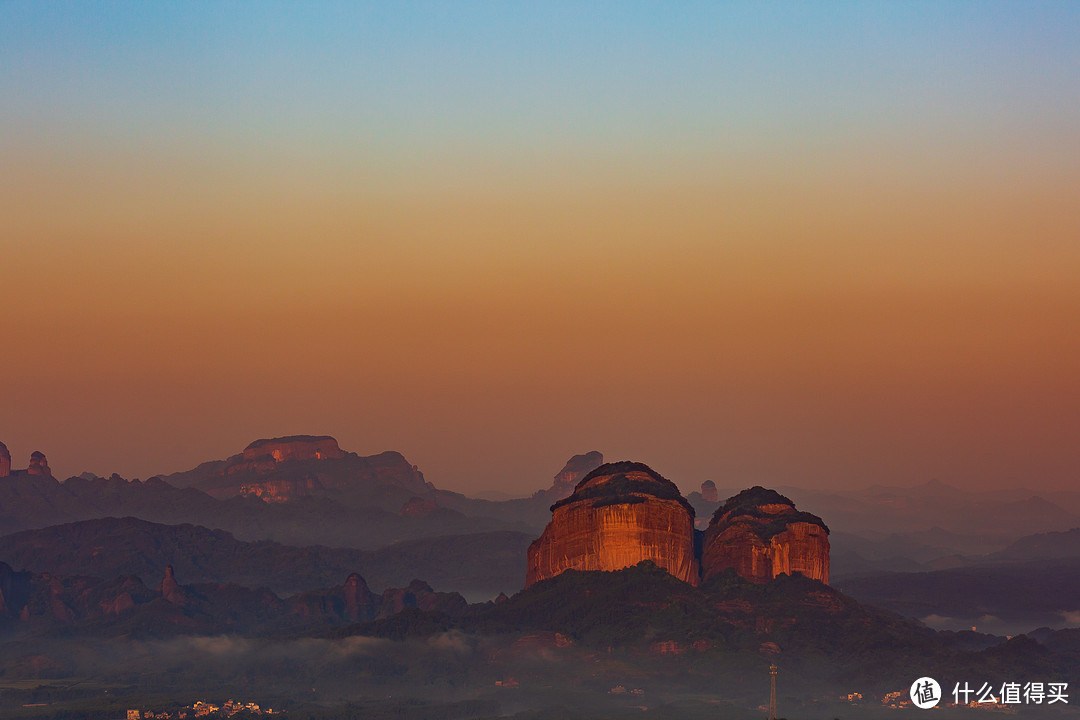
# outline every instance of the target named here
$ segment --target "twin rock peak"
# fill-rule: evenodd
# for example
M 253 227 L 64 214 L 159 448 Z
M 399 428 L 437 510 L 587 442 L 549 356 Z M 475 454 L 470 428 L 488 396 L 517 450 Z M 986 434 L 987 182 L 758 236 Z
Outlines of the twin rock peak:
M 694 531 L 695 511 L 676 485 L 642 463 L 624 461 L 599 465 L 578 482 L 572 494 L 552 505 L 552 518 L 541 536 L 528 547 L 526 586 L 570 570 L 618 570 L 648 560 L 692 586 L 731 569 L 741 577 L 756 582 L 765 582 L 779 575 L 797 573 L 829 583 L 829 530 L 819 516 L 797 510 L 793 502 L 775 491 L 758 486 L 743 491 L 726 501 L 715 513 L 699 544 Z

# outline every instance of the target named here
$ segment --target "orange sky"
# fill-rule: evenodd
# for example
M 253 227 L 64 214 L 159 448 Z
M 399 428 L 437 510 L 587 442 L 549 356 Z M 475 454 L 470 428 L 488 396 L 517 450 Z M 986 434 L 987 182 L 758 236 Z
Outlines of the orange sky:
M 928 173 L 900 175 L 885 159 L 846 167 L 690 167 L 684 172 L 576 175 L 561 185 L 539 172 L 491 169 L 487 182 L 387 187 L 361 175 L 349 186 L 283 171 L 222 179 L 220 169 L 199 160 L 181 168 L 153 158 L 99 160 L 82 176 L 41 164 L 4 177 L 0 212 L 8 221 L 5 333 L 11 345 L 0 365 L 9 382 L 1 430 L 19 465 L 32 449 L 43 449 L 63 474 L 87 470 L 145 476 L 232 454 L 256 437 L 299 432 L 331 433 L 358 453 L 400 449 L 441 487 L 534 490 L 571 454 L 589 449 L 645 460 L 689 487 L 710 478 L 725 486 L 761 482 L 834 486 L 941 479 L 962 484 L 1068 486 L 1077 468 L 1078 375 L 1080 222 L 1071 190 L 1078 178 L 1053 170 L 1019 185 L 1008 172 L 955 185 Z
M 1080 95 L 1066 70 L 1075 68 L 1070 4 L 1027 14 L 1007 4 L 972 18 L 962 6 L 837 9 L 686 8 L 659 31 L 648 7 L 595 19 L 573 5 L 517 25 L 499 13 L 471 8 L 477 26 L 415 11 L 336 9 L 286 19 L 273 7 L 254 20 L 236 8 L 159 7 L 138 15 L 86 6 L 62 24 L 31 3 L 0 6 L 0 95 L 12 100 L 0 120 L 0 381 L 0 435 L 20 468 L 40 448 L 60 477 L 88 471 L 145 477 L 228 456 L 260 436 L 327 432 L 360 454 L 399 449 L 440 488 L 528 493 L 547 483 L 569 455 L 599 448 L 608 458 L 644 460 L 688 490 L 709 478 L 725 488 L 756 483 L 833 487 L 940 480 L 968 487 L 1072 487 L 1080 469 Z M 359 13 L 360 44 L 337 13 Z

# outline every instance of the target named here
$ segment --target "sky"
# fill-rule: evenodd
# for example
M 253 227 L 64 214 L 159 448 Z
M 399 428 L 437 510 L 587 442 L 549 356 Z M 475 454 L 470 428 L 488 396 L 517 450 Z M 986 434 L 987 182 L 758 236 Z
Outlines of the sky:
M 836 489 L 940 480 L 963 488 L 1071 489 L 1080 475 L 1080 8 L 1076 2 L 526 3 L 0 2 L 0 436 L 21 468 L 41 449 L 59 478 L 86 471 L 143 478 L 230 456 L 258 437 L 328 433 L 360 455 L 398 449 L 441 489 L 527 494 L 546 485 L 571 454 L 598 449 L 610 460 L 643 460 L 688 491 L 709 479 L 726 488 L 761 484 Z

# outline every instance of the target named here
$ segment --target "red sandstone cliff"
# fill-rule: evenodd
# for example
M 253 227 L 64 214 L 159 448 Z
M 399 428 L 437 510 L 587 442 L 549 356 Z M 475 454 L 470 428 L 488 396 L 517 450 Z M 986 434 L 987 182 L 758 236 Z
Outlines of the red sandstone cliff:
M 543 533 L 528 549 L 526 586 L 561 573 L 568 569 L 613 571 L 650 560 L 676 577 L 694 585 L 698 584 L 698 568 L 694 555 L 693 510 L 674 484 L 641 463 L 621 462 L 602 465 L 591 472 L 577 485 L 572 495 L 552 506 L 553 517 Z
M 797 572 L 825 583 L 829 582 L 829 530 L 818 516 L 796 510 L 793 502 L 776 492 L 755 486 L 731 498 L 716 512 L 705 534 L 701 561 L 702 575 L 706 578 L 732 568 L 742 577 L 757 582 L 765 582 L 783 573 L 790 574 Z
M 0 441 L 0 477 L 6 477 L 10 475 L 11 467 L 11 456 L 6 446 Z

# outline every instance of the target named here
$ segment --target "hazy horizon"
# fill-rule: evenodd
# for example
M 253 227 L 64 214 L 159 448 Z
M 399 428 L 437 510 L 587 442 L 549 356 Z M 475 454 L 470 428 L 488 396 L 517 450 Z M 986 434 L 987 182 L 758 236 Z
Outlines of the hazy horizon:
M 607 459 L 640 459 L 689 490 L 708 478 L 725 488 L 758 484 L 829 488 L 919 484 L 934 479 L 963 488 L 1073 488 L 1080 470 L 1080 283 L 1080 83 L 1080 5 L 1075 3 L 483 5 L 395 4 L 0 4 L 0 217 L 1 436 L 18 468 L 41 449 L 59 478 L 87 471 L 143 478 L 226 457 L 258 437 L 326 432 L 360 455 L 398 449 L 441 489 L 528 494 L 547 482 L 571 454 L 599 448 Z
M 829 492 L 856 492 L 872 489 L 876 487 L 910 489 L 936 483 L 963 490 L 961 486 L 938 477 L 892 482 L 869 479 L 861 483 L 830 484 L 826 483 L 806 484 L 795 481 L 747 478 L 741 481 L 734 478 L 723 480 L 712 477 L 679 477 L 668 475 L 668 479 L 676 483 L 685 494 L 698 491 L 703 481 L 712 480 L 720 491 L 735 491 L 762 484 L 778 489 Z M 457 487 L 446 485 L 426 472 L 424 478 L 439 489 L 462 493 L 471 497 L 496 500 L 528 497 L 539 490 L 547 488 L 566 460 L 579 453 L 566 454 L 564 460 L 553 465 L 548 477 L 539 470 L 535 478 L 521 477 L 519 486 L 507 485 L 502 477 L 476 478 L 476 485 L 469 487 Z M 1054 488 L 1019 484 L 1012 486 L 966 488 L 975 492 L 997 492 L 1022 491 L 1032 493 L 1066 491 L 1072 488 Z M 50 457 L 49 463 L 55 479 L 61 481 L 87 473 L 106 478 L 115 471 L 87 468 L 77 472 L 58 471 Z M 164 477 L 170 474 L 195 469 L 194 465 L 180 468 L 123 477 L 128 480 L 145 480 L 151 477 Z M 388 451 L 401 452 L 395 448 L 367 451 L 359 451 L 342 444 L 342 450 L 368 456 Z M 604 462 L 614 462 L 628 460 L 649 463 L 647 459 L 629 456 L 615 457 L 604 454 Z M 220 457 L 208 457 L 198 462 L 221 461 L 240 454 L 242 447 Z M 21 462 L 18 452 L 12 452 L 12 469 L 17 470 L 23 469 L 27 462 Z M 406 453 L 402 453 L 409 462 L 413 459 Z M 659 472 L 664 475 L 663 468 L 654 467 Z M 584 453 L 598 448 L 580 451 Z M 425 472 L 422 466 L 418 466 L 421 472 Z

